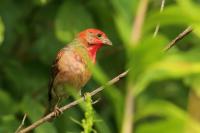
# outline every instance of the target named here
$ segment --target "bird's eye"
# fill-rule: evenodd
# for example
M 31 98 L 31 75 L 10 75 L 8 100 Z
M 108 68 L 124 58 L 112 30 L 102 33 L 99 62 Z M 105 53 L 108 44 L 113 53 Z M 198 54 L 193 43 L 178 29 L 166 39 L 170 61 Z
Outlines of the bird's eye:
M 103 35 L 99 33 L 98 35 L 97 33 L 97 37 L 101 37 Z

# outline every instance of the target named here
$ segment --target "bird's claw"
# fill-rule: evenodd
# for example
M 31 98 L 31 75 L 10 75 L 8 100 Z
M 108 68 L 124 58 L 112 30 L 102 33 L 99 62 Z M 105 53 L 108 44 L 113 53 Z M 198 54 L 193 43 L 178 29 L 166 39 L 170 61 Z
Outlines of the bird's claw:
M 60 108 L 56 106 L 54 109 L 54 111 L 53 111 L 55 115 L 55 117 L 57 117 L 63 113 L 63 112 Z

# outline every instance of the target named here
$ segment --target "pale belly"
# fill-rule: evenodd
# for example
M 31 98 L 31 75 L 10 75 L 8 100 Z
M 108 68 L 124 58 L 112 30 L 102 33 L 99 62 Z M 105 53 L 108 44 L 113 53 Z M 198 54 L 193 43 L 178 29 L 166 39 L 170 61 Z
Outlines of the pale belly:
M 67 91 L 71 91 L 72 88 L 74 92 L 75 91 L 78 91 L 87 83 L 91 76 L 91 74 L 88 68 L 85 63 L 82 62 L 76 58 L 71 58 L 67 60 L 60 60 L 59 70 L 60 70 L 55 79 L 54 84 L 55 87 L 54 88 L 55 93 L 59 96 L 63 96 L 67 94 L 66 93 Z

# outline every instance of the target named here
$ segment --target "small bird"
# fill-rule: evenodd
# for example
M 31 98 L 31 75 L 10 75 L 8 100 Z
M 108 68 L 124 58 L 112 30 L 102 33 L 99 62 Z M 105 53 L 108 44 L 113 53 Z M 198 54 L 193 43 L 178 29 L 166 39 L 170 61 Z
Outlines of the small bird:
M 88 66 L 90 62 L 94 64 L 95 64 L 96 60 L 96 55 L 98 51 L 102 46 L 107 45 L 112 45 L 112 43 L 108 38 L 105 33 L 97 29 L 87 29 L 77 34 L 75 38 L 72 42 L 68 44 L 57 53 L 57 56 L 52 66 L 51 71 L 51 78 L 49 83 L 48 92 L 48 97 L 49 105 L 47 110 L 45 114 L 47 114 L 53 111 L 57 114 L 59 115 L 61 113 L 58 107 L 58 104 L 61 99 L 67 96 L 68 96 L 67 91 L 63 88 L 69 86 L 69 88 L 73 88 L 77 90 L 77 91 L 81 91 L 81 89 L 88 81 L 91 77 L 91 71 L 90 71 Z

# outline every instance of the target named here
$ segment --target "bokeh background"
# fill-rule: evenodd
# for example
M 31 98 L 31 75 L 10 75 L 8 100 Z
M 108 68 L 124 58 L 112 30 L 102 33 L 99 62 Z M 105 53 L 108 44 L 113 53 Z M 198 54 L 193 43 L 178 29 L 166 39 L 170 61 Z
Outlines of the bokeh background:
M 56 52 L 72 40 L 76 33 L 87 28 L 93 27 L 100 29 L 106 33 L 113 43 L 113 47 L 105 47 L 97 54 L 98 62 L 93 77 L 89 83 L 84 87 L 83 92 L 90 91 L 106 82 L 120 73 L 130 68 L 129 75 L 111 87 L 108 87 L 93 99 L 100 97 L 102 99 L 93 106 L 95 112 L 93 129 L 99 133 L 115 133 L 119 132 L 124 133 L 182 133 L 186 132 L 191 133 L 200 133 L 200 89 L 200 14 L 200 0 L 166 0 L 165 8 L 162 13 L 159 12 L 161 0 L 72 0 L 0 0 L 0 133 L 10 133 L 15 131 L 20 124 L 25 113 L 27 114 L 27 118 L 25 122 L 25 127 L 38 119 L 43 115 L 47 102 L 47 87 L 50 74 L 50 67 L 55 57 Z M 68 110 L 61 116 L 50 123 L 46 123 L 35 129 L 33 133 L 76 133 L 85 130 L 77 123 L 82 121 L 85 110 L 79 105 Z M 133 34 L 135 29 L 134 24 L 137 18 L 138 9 L 142 1 L 147 4 L 146 12 L 140 16 L 145 19 L 141 29 L 141 34 L 137 33 L 141 37 L 135 42 Z M 178 43 L 166 53 L 162 52 L 163 48 L 175 37 L 187 27 L 192 25 L 194 31 Z M 157 36 L 153 38 L 154 29 L 159 22 L 160 29 Z M 71 102 L 74 98 L 69 98 L 65 103 Z

